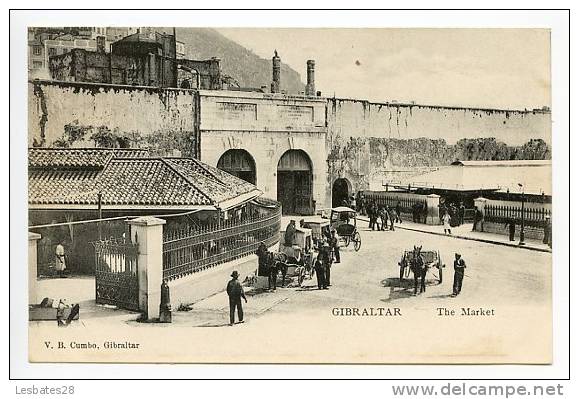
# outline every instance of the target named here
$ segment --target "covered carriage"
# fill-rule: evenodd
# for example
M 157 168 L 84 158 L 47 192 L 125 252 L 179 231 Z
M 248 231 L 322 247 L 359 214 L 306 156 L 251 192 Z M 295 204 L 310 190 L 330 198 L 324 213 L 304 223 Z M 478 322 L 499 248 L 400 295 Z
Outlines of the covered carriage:
M 357 229 L 357 215 L 356 211 L 348 207 L 341 207 L 331 208 L 330 224 L 331 228 L 335 230 L 338 236 L 344 243 L 346 247 L 352 242 L 356 251 L 360 250 L 361 244 L 361 236 Z

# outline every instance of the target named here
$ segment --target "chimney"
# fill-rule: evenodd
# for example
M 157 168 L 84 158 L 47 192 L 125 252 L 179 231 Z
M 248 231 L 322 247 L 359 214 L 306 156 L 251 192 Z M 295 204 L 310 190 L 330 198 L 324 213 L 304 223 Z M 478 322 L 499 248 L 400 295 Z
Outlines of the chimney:
M 105 53 L 105 36 L 97 36 L 96 39 L 96 48 L 98 53 Z
M 315 83 L 315 61 L 313 60 L 308 60 L 307 63 L 307 83 L 305 91 L 307 97 L 308 96 L 315 96 L 316 94 Z
M 274 56 L 272 59 L 272 75 L 271 92 L 274 93 L 279 93 L 280 91 L 280 79 L 281 63 L 281 59 L 278 55 L 277 50 L 274 51 Z

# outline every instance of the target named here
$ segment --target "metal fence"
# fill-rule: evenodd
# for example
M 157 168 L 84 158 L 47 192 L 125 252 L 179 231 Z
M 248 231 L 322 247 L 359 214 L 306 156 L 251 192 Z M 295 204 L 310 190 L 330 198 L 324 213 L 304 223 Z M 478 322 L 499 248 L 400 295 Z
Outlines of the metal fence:
M 422 195 L 405 193 L 385 192 L 377 192 L 365 191 L 364 194 L 365 199 L 363 204 L 367 206 L 370 202 L 374 202 L 377 206 L 388 207 L 394 210 L 399 202 L 400 206 L 402 216 L 412 217 L 416 204 L 422 205 L 424 210 L 426 209 L 426 198 Z
M 130 238 L 119 238 L 93 242 L 95 249 L 95 281 L 96 303 L 114 305 L 124 309 L 139 311 L 138 255 L 138 244 L 131 242 Z
M 177 279 L 196 272 L 255 253 L 259 244 L 263 241 L 268 247 L 279 241 L 281 222 L 281 206 L 276 202 L 272 202 L 270 207 L 243 219 L 222 220 L 218 222 L 204 226 L 193 226 L 183 229 L 165 232 L 163 239 L 163 278 L 169 280 Z
M 493 222 L 501 224 L 505 224 L 512 220 L 516 221 L 514 223 L 520 224 L 522 215 L 524 218 L 524 222 L 526 226 L 539 228 L 544 227 L 547 216 L 551 217 L 551 210 L 544 208 L 525 208 L 522 212 L 522 208 L 519 203 L 519 207 L 515 205 L 511 206 L 503 206 L 485 205 L 485 214 L 484 218 L 485 222 Z

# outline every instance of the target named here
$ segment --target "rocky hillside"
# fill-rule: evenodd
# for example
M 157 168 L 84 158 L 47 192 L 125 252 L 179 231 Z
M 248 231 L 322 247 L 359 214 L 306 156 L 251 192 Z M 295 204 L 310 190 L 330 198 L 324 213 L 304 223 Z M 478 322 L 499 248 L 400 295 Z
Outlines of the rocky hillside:
M 265 84 L 269 89 L 272 78 L 272 70 L 271 59 L 264 59 L 214 30 L 206 28 L 177 28 L 177 40 L 185 43 L 187 57 L 193 59 L 208 59 L 212 57 L 220 57 L 223 73 L 232 77 L 238 81 L 241 87 L 250 87 L 259 88 Z M 305 90 L 305 85 L 302 81 L 299 73 L 282 62 L 281 75 L 282 90 L 286 90 L 289 94 L 296 94 Z M 272 46 L 272 57 L 274 49 Z

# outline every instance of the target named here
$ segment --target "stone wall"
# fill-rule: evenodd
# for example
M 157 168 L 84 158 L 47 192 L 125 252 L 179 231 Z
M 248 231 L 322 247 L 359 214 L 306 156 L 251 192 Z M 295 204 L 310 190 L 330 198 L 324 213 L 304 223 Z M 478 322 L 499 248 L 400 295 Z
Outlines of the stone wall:
M 391 104 L 371 103 L 360 100 L 338 99 L 328 99 L 328 124 L 330 140 L 336 137 L 366 137 L 412 139 L 424 137 L 443 139 L 452 144 L 464 138 L 495 137 L 509 145 L 520 145 L 532 139 L 542 139 L 550 145 L 551 139 L 551 112 L 484 109 L 416 105 L 410 104 Z
M 327 177 L 326 153 L 325 100 L 256 93 L 216 92 L 201 91 L 200 117 L 201 145 L 201 161 L 216 166 L 221 156 L 229 149 L 245 149 L 255 161 L 256 171 L 256 185 L 270 198 L 277 198 L 277 169 L 280 158 L 287 150 L 303 150 L 311 161 L 313 177 L 313 198 L 317 208 L 323 207 L 326 202 L 325 194 Z
M 338 178 L 348 178 L 354 191 L 368 189 L 380 189 L 384 180 L 390 178 L 397 180 L 427 171 L 433 167 L 449 164 L 457 159 L 466 160 L 519 159 L 550 159 L 551 125 L 551 113 L 544 111 L 521 111 L 427 106 L 404 104 L 382 104 L 356 100 L 329 98 L 327 108 L 328 195 L 330 199 L 332 183 Z
M 277 163 L 286 150 L 301 149 L 309 156 L 313 170 L 313 195 L 317 208 L 330 207 L 333 182 L 338 178 L 347 178 L 353 191 L 370 189 L 381 190 L 383 182 L 389 178 L 396 180 L 425 172 L 458 159 L 549 159 L 551 114 L 543 111 L 510 111 L 394 104 L 379 104 L 362 101 L 215 90 L 195 90 L 47 81 L 29 81 L 29 144 L 47 146 L 94 146 L 111 144 L 123 147 L 149 147 L 163 154 L 194 156 L 214 166 L 228 149 L 245 149 L 256 162 L 257 185 L 271 198 L 277 198 Z
M 30 81 L 28 87 L 28 111 L 29 145 L 84 147 L 92 147 L 98 145 L 92 137 L 106 133 L 121 139 L 119 146 L 130 147 L 149 147 L 165 153 L 180 153 L 184 156 L 197 156 L 198 137 L 196 126 L 195 99 L 197 92 L 193 90 L 165 89 L 161 88 L 106 85 L 68 82 L 40 81 Z
M 508 225 L 507 228 L 504 224 L 492 222 L 488 222 L 484 221 L 484 232 L 498 234 L 508 236 L 509 232 Z M 541 228 L 525 226 L 525 238 L 527 239 L 538 240 L 542 241 L 544 237 L 544 229 Z M 519 242 L 520 232 L 520 224 L 516 224 L 515 231 L 515 241 Z

